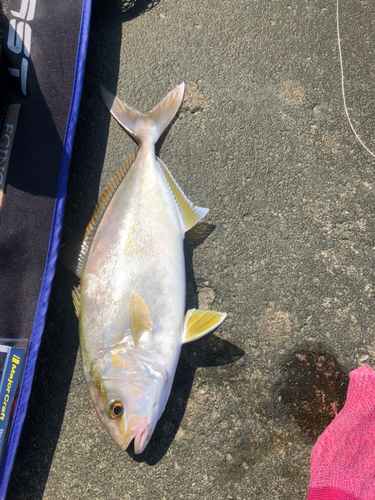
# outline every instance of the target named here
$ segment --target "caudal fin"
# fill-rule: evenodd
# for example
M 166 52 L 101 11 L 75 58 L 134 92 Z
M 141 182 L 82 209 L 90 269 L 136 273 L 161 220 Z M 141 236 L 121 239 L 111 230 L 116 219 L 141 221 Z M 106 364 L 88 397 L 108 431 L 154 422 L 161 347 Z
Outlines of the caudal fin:
M 167 95 L 156 107 L 146 114 L 142 114 L 124 103 L 102 85 L 100 85 L 100 90 L 103 101 L 113 116 L 126 131 L 137 143 L 141 142 L 147 138 L 150 138 L 155 143 L 170 123 L 180 107 L 184 93 L 184 84 L 183 82 L 170 92 Z

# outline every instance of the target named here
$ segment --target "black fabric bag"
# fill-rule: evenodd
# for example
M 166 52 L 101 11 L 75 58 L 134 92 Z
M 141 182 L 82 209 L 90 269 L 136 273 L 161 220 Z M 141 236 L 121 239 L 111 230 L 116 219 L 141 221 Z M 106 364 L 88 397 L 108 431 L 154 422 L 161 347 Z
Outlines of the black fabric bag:
M 48 303 L 58 252 L 72 146 L 82 89 L 92 0 L 1 0 L 0 31 L 0 224 L 0 338 L 16 345 L 27 347 L 23 376 L 0 471 L 0 498 L 4 499 L 26 411 Z

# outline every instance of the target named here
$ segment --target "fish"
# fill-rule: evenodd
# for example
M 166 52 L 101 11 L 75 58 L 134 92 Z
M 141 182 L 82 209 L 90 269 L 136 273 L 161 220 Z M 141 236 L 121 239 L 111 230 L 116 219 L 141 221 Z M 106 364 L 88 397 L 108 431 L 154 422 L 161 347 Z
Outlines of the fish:
M 101 84 L 100 90 L 102 99 L 112 115 L 123 128 L 138 144 L 138 149 L 121 165 L 101 197 L 80 243 L 71 244 L 62 260 L 80 279 L 80 286 L 74 288 L 72 293 L 75 310 L 78 317 L 81 354 L 84 372 L 91 398 L 101 423 L 114 442 L 124 451 L 134 439 L 134 452 L 138 454 L 144 451 L 164 410 L 169 397 L 182 345 L 199 338 L 217 328 L 225 319 L 226 313 L 194 309 L 186 310 L 186 283 L 183 241 L 186 232 L 199 222 L 209 210 L 194 205 L 185 195 L 166 166 L 155 154 L 155 144 L 174 118 L 182 102 L 185 87 L 183 83 L 176 87 L 149 113 L 143 114 L 122 102 Z

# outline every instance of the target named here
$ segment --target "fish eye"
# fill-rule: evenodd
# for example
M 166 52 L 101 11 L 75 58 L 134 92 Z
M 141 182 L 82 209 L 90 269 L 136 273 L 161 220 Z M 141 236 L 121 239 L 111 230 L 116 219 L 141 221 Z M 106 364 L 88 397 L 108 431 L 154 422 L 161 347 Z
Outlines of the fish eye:
M 110 400 L 106 405 L 106 412 L 108 416 L 112 419 L 116 419 L 122 415 L 124 409 L 122 404 L 121 401 L 117 400 Z

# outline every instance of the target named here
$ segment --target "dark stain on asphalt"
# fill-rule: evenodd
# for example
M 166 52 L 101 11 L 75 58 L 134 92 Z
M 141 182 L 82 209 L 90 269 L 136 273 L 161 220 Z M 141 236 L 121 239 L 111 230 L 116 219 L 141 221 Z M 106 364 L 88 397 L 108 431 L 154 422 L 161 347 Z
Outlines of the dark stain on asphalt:
M 276 401 L 277 413 L 287 414 L 301 429 L 303 433 L 315 441 L 344 406 L 349 382 L 348 372 L 343 369 L 335 357 L 329 352 L 319 349 L 314 350 L 300 349 L 291 354 L 282 367 L 283 378 L 278 384 L 274 394 Z

